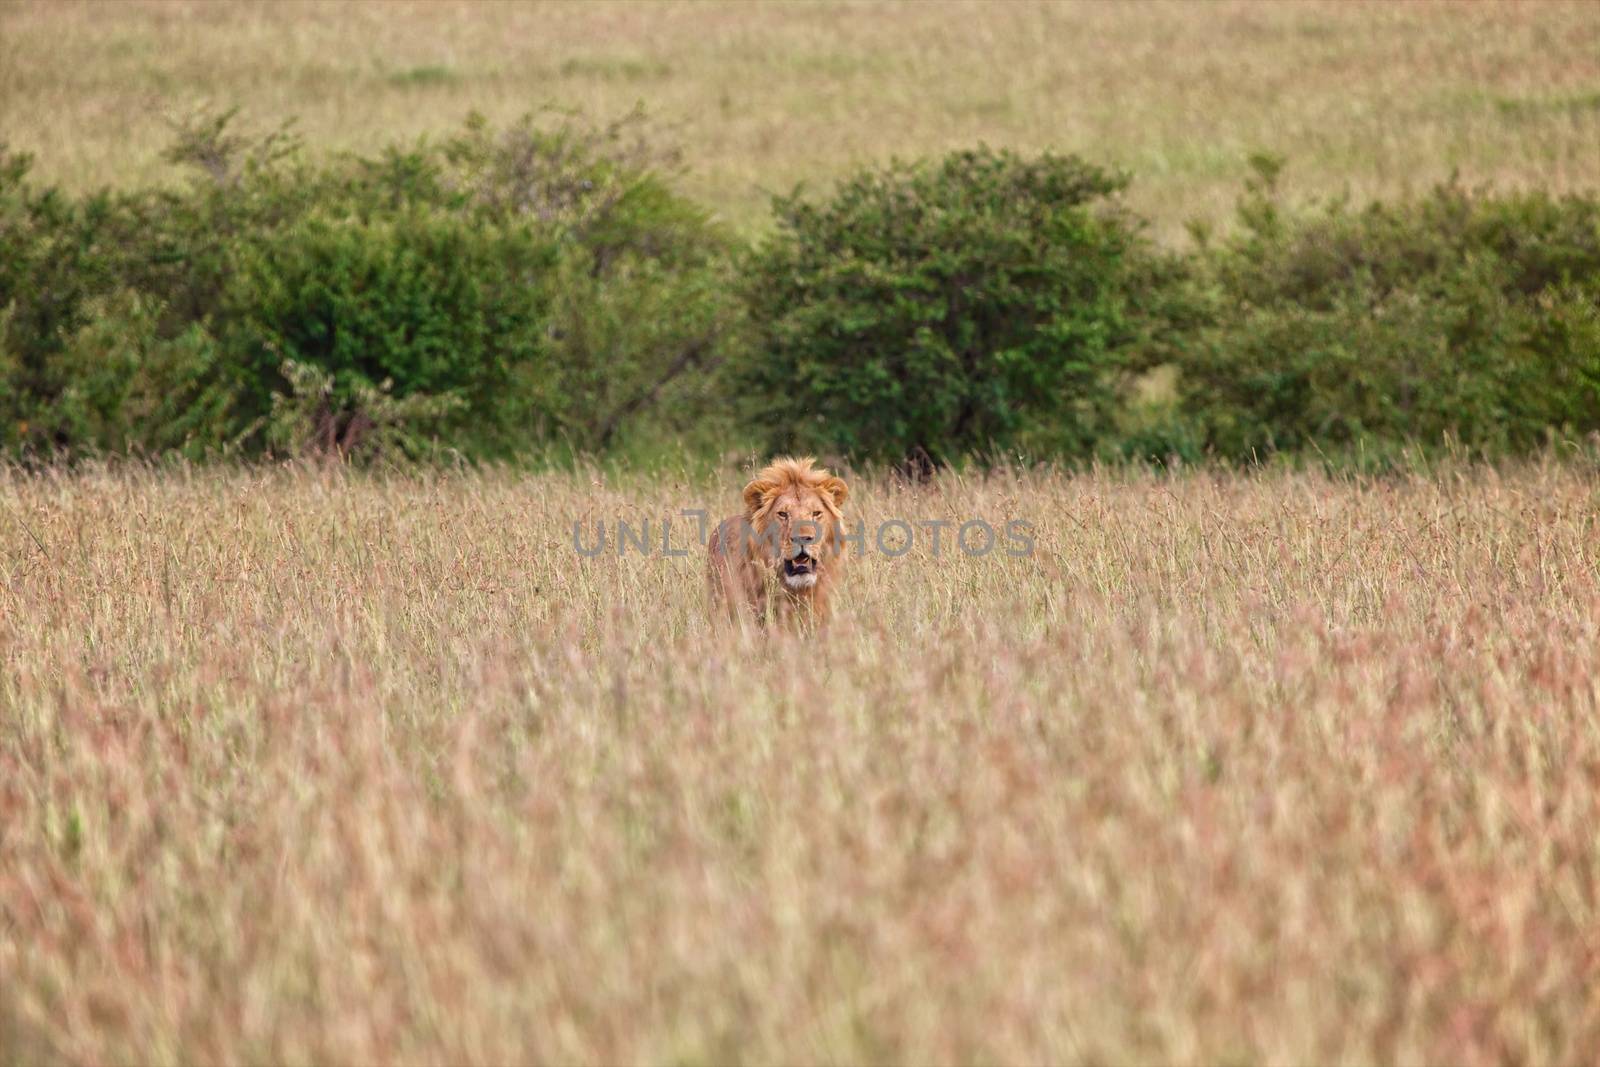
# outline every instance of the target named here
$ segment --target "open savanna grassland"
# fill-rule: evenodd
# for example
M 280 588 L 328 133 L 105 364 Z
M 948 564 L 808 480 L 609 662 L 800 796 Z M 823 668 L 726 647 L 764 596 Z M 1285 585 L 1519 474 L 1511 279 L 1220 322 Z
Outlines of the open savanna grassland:
M 199 102 L 242 106 L 250 123 L 264 129 L 293 116 L 313 146 L 366 149 L 455 126 L 470 109 L 503 120 L 545 104 L 572 106 L 603 119 L 643 102 L 685 150 L 689 191 L 746 230 L 764 226 L 767 191 L 828 181 L 857 165 L 975 144 L 1072 151 L 1130 168 L 1138 178 L 1130 201 L 1172 234 L 1190 217 L 1214 219 L 1229 213 L 1253 150 L 1287 152 L 1297 193 L 1390 194 L 1427 185 L 1458 169 L 1466 179 L 1559 189 L 1594 186 L 1600 140 L 1600 23 L 1592 4 L 1256 3 L 834 3 L 336 4 L 11 0 L 0 5 L 0 137 L 39 155 L 39 176 L 77 188 L 169 180 L 159 154 L 171 137 L 162 116 L 187 112 Z
M 829 631 L 735 635 L 707 622 L 701 554 L 577 558 L 571 528 L 732 508 L 737 478 L 503 472 L 371 475 L 305 469 L 88 471 L 0 478 L 0 1062 L 317 1062 L 1593 1062 L 1600 1051 L 1600 671 L 1600 473 L 1571 462 L 1354 481 L 1315 474 L 947 473 L 918 488 L 855 478 L 853 520 L 1028 519 L 1038 534 L 1033 557 L 934 555 L 925 535 L 904 556 L 861 555 Z

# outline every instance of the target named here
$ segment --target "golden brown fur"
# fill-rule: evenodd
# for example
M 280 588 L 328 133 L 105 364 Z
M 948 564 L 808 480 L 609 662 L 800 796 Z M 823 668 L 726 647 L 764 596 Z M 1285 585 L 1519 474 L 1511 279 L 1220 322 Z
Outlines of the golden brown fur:
M 744 511 L 721 522 L 709 540 L 709 583 L 712 600 L 723 602 L 734 617 L 764 621 L 770 613 L 780 620 L 826 618 L 832 593 L 845 563 L 841 544 L 842 505 L 849 492 L 844 481 L 815 465 L 812 457 L 775 459 L 743 489 Z

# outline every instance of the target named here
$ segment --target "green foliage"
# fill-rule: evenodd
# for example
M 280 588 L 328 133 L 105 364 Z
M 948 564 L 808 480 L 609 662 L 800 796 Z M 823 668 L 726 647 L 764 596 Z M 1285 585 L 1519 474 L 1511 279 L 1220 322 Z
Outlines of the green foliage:
M 599 129 L 562 117 L 535 116 L 499 130 L 476 118 L 444 141 L 392 148 L 376 156 L 310 160 L 287 130 L 256 139 L 234 133 L 230 114 L 200 116 L 179 126 L 169 158 L 194 168 L 196 179 L 184 188 L 73 200 L 27 183 L 27 159 L 0 154 L 0 350 L 0 399 L 7 445 L 39 452 L 281 450 L 288 440 L 327 442 L 330 426 L 339 451 L 362 456 L 374 450 L 340 443 L 349 428 L 375 426 L 374 399 L 467 456 L 507 456 L 559 443 L 588 451 L 631 432 L 675 433 L 705 416 L 705 389 L 737 333 L 729 277 L 733 240 L 670 188 L 661 171 L 671 160 L 649 147 L 637 113 Z M 299 402 L 287 365 L 315 372 L 323 431 L 306 435 L 270 432 Z M 163 375 L 179 383 L 168 402 L 187 406 L 163 428 L 138 400 Z
M 1498 197 L 1447 185 L 1418 200 L 1351 211 L 1341 202 L 1295 216 L 1279 205 L 1275 188 L 1276 168 L 1268 164 L 1241 203 L 1239 233 L 1220 247 L 1201 253 L 1214 317 L 1183 353 L 1183 408 L 1213 453 L 1236 459 L 1308 448 L 1335 451 L 1412 441 L 1428 447 L 1450 439 L 1479 454 L 1524 451 L 1542 444 L 1551 432 L 1586 434 L 1600 428 L 1600 319 L 1600 202 L 1592 197 L 1553 198 L 1540 192 Z
M 40 400 L 62 387 L 46 363 L 87 320 L 86 303 L 94 294 L 110 289 L 115 277 L 111 258 L 98 238 L 113 210 L 110 199 L 102 194 L 75 201 L 53 190 L 36 190 L 26 179 L 32 161 L 28 156 L 11 154 L 0 144 L 0 312 L 4 312 L 0 348 L 6 355 L 0 397 L 11 438 Z
M 1125 180 L 1072 157 L 1044 155 L 1034 159 L 983 149 L 952 154 L 936 164 L 898 165 L 857 175 L 822 204 L 795 195 L 776 201 L 779 231 L 755 256 L 746 290 L 760 355 L 743 377 L 756 401 L 755 419 L 772 447 L 816 449 L 896 462 L 913 456 L 945 461 L 969 453 L 1015 447 L 1066 455 L 1086 455 L 1111 425 L 1130 371 L 1149 361 L 1160 322 L 1150 313 L 1165 295 L 1160 281 L 1172 273 L 1141 236 L 1139 225 L 1113 201 Z
M 391 394 L 392 382 L 387 379 L 375 386 L 359 380 L 340 396 L 333 375 L 313 365 L 288 360 L 280 368 L 289 390 L 271 395 L 271 411 L 265 425 L 265 438 L 273 450 L 281 454 L 346 458 L 399 457 L 418 459 L 440 450 L 439 427 L 466 403 L 458 396 L 415 393 L 400 399 Z
M 1040 457 L 1250 461 L 1278 454 L 1358 455 L 1367 463 L 1447 442 L 1483 456 L 1525 452 L 1551 440 L 1600 434 L 1600 197 L 1490 194 L 1450 184 L 1419 198 L 1356 209 L 1342 201 L 1297 210 L 1278 194 L 1283 160 L 1259 155 L 1230 232 L 1197 228 L 1186 256 L 1159 252 L 1117 200 L 1126 179 L 1071 157 L 976 150 L 859 173 L 820 202 L 796 194 L 776 200 L 777 232 L 747 255 L 708 215 L 672 190 L 673 158 L 652 148 L 637 112 L 605 127 L 544 114 L 498 129 L 475 117 L 451 136 L 361 156 L 310 159 L 288 129 L 245 137 L 226 112 L 178 123 L 169 157 L 194 173 L 183 188 L 71 197 L 28 181 L 29 159 L 0 150 L 0 451 L 30 457 L 171 452 L 194 456 L 316 453 L 350 458 L 580 454 L 661 455 L 665 443 L 711 454 L 745 442 L 917 465 L 1013 451 Z
M 125 290 L 86 303 L 84 324 L 42 362 L 46 377 L 53 385 L 49 400 L 36 409 L 29 439 L 92 454 L 172 451 L 200 457 L 224 449 L 234 397 L 223 380 L 217 343 L 201 324 L 190 324 L 174 336 L 164 336 L 159 326 L 161 308 L 136 292 Z
M 285 361 L 321 370 L 331 383 L 326 398 L 336 414 L 353 410 L 357 395 L 387 380 L 397 396 L 448 395 L 461 401 L 453 439 L 468 452 L 511 451 L 527 423 L 507 388 L 517 367 L 539 366 L 545 359 L 548 319 L 546 287 L 557 258 L 553 243 L 522 231 L 413 210 L 404 215 L 370 219 L 311 216 L 239 246 L 236 265 L 221 305 L 242 404 L 258 414 L 283 392 L 278 369 Z

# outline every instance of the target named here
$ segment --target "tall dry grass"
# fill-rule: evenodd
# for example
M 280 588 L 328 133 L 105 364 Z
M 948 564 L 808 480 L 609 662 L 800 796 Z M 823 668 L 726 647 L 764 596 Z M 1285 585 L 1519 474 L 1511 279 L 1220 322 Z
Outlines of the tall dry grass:
M 727 636 L 703 617 L 700 557 L 575 558 L 570 524 L 732 507 L 737 482 L 509 473 L 371 476 L 305 471 L 112 471 L 0 478 L 0 1062 L 841 1062 L 1593 1062 L 1600 1051 L 1600 852 L 1600 475 L 1580 467 L 1532 466 L 1363 482 L 1312 475 L 948 475 L 919 490 L 858 480 L 854 517 L 1030 519 L 1039 531 L 1034 558 L 931 556 L 925 538 L 904 558 L 861 557 L 834 627 L 822 636 Z
M 1229 213 L 1254 150 L 1287 152 L 1296 190 L 1386 195 L 1436 182 L 1458 168 L 1467 179 L 1593 189 L 1600 157 L 1600 24 L 1590 3 L 1458 3 L 1243 2 L 1095 4 L 1003 3 L 421 3 L 229 4 L 191 0 L 13 0 L 0 6 L 0 137 L 39 154 L 40 174 L 78 188 L 169 180 L 159 154 L 170 138 L 162 116 L 207 102 L 242 105 L 258 128 L 294 116 L 313 145 L 365 149 L 456 125 L 471 108 L 501 120 L 550 102 L 612 117 L 642 100 L 685 145 L 693 193 L 747 229 L 764 224 L 767 190 L 829 180 L 857 164 L 932 153 L 975 143 L 1078 151 L 1136 172 L 1132 202 L 1173 233 L 1191 216 L 1215 219 Z

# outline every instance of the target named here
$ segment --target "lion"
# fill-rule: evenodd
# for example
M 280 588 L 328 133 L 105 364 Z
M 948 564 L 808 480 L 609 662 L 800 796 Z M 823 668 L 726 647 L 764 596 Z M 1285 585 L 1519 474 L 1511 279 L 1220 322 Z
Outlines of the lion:
M 845 481 L 816 466 L 813 457 L 782 457 L 774 460 L 743 488 L 744 511 L 721 522 L 708 542 L 709 558 L 708 580 L 712 601 L 723 603 L 735 619 L 752 617 L 760 623 L 773 613 L 780 621 L 805 620 L 820 622 L 827 617 L 831 593 L 843 570 L 842 506 L 849 492 Z

